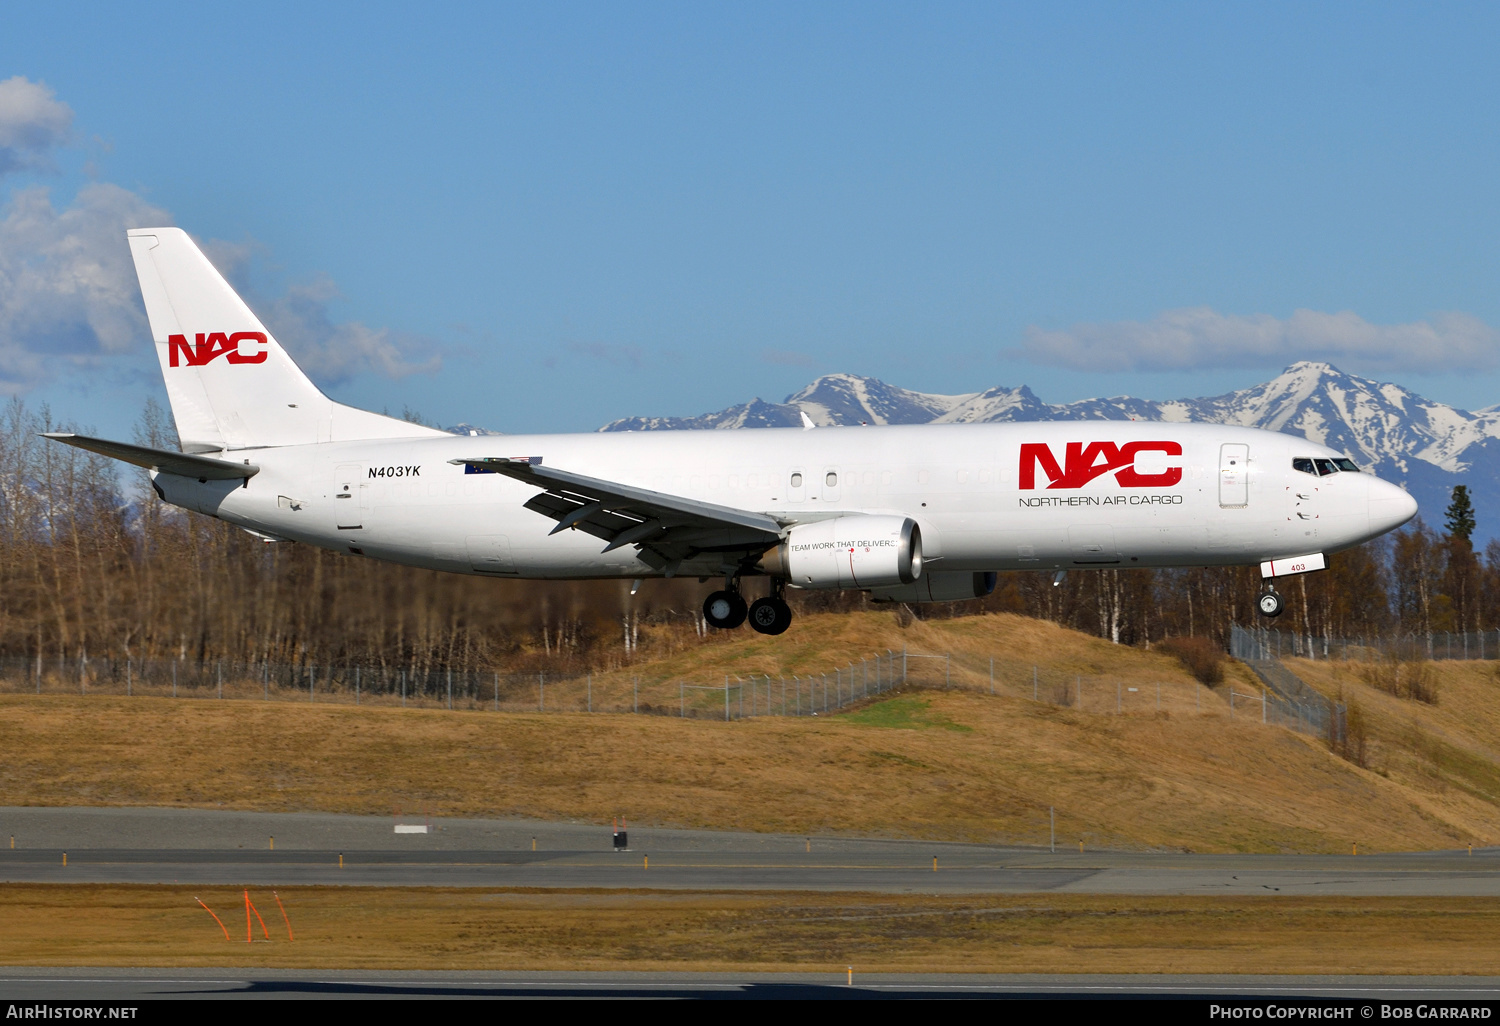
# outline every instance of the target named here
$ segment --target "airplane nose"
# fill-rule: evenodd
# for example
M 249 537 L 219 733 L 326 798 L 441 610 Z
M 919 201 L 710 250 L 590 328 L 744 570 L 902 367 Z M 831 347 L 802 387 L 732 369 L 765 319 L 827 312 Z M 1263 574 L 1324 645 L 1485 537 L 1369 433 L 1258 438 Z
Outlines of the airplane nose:
M 1371 529 L 1376 533 L 1383 533 L 1398 528 L 1413 518 L 1418 512 L 1417 502 L 1408 492 L 1396 485 L 1379 479 L 1373 479 L 1369 493 L 1368 510 Z

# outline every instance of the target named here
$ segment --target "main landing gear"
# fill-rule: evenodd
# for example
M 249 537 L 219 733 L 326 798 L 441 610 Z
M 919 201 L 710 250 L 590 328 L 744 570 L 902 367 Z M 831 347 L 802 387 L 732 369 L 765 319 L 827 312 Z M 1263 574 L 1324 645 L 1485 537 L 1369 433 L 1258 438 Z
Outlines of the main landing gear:
M 1258 600 L 1258 608 L 1260 613 L 1267 618 L 1273 618 L 1278 616 L 1282 613 L 1284 606 L 1282 598 L 1275 590 L 1273 585 L 1268 582 L 1266 591 L 1261 594 Z
M 704 618 L 710 626 L 720 629 L 735 629 L 748 619 L 753 630 L 761 634 L 776 635 L 784 633 L 792 622 L 792 612 L 783 597 L 784 581 L 773 578 L 771 596 L 759 599 L 748 606 L 740 593 L 737 580 L 726 582 L 726 588 L 709 595 L 703 606 Z

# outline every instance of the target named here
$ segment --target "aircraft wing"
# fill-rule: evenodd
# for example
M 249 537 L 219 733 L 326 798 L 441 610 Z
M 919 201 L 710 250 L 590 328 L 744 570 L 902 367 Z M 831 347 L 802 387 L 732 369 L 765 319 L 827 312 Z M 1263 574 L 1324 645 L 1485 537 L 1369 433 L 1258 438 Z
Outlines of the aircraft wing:
M 65 432 L 45 432 L 42 436 L 142 467 L 165 473 L 203 480 L 247 479 L 260 471 L 258 466 L 247 462 L 243 463 L 101 439 Z
M 543 490 L 524 504 L 527 508 L 557 521 L 552 534 L 571 528 L 591 534 L 605 542 L 604 553 L 634 543 L 647 565 L 671 572 L 682 560 L 709 552 L 722 552 L 731 563 L 757 556 L 780 540 L 783 522 L 766 514 L 713 504 L 546 467 L 540 457 L 450 459 L 449 463 L 466 466 L 466 473 L 499 473 Z

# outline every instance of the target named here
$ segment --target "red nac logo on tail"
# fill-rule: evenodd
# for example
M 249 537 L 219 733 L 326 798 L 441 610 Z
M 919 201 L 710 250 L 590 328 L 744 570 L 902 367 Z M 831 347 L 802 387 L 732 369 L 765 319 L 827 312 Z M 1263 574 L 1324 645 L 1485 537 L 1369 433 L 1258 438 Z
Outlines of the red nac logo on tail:
M 1178 467 L 1167 468 L 1160 474 L 1142 474 L 1133 469 L 1136 455 L 1143 452 L 1159 452 L 1167 456 L 1182 456 L 1181 444 L 1170 441 L 1147 441 L 1129 442 L 1122 445 L 1107 441 L 1090 443 L 1070 442 L 1066 444 L 1063 464 L 1061 466 L 1049 445 L 1038 443 L 1023 443 L 1020 448 L 1019 486 L 1022 490 L 1036 489 L 1036 470 L 1039 465 L 1048 480 L 1047 489 L 1077 489 L 1105 473 L 1114 472 L 1118 484 L 1123 487 L 1159 487 L 1177 485 L 1182 480 L 1182 469 Z
M 180 366 L 179 357 L 189 367 L 203 366 L 223 355 L 230 364 L 256 364 L 265 362 L 268 353 L 264 347 L 248 355 L 240 350 L 240 345 L 247 342 L 263 347 L 268 344 L 266 335 L 261 332 L 240 332 L 229 334 L 223 332 L 203 333 L 196 333 L 195 345 L 190 345 L 183 334 L 168 335 L 169 364 L 172 368 Z

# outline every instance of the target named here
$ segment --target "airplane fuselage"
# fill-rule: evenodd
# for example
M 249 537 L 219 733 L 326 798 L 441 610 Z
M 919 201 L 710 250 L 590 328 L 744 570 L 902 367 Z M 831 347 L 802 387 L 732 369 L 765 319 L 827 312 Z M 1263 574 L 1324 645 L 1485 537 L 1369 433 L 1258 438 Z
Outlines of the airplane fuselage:
M 198 481 L 165 472 L 154 477 L 164 499 L 270 536 L 437 570 L 521 578 L 636 578 L 660 575 L 629 546 L 603 553 L 600 539 L 575 529 L 551 533 L 556 521 L 523 506 L 539 488 L 448 461 L 484 457 L 540 457 L 544 466 L 801 523 L 847 514 L 898 514 L 918 521 L 928 572 L 1249 564 L 1355 546 L 1408 520 L 1415 506 L 1403 490 L 1368 473 L 1310 474 L 1293 468 L 1294 459 L 1329 459 L 1343 455 L 1292 435 L 1219 425 L 1089 421 L 1033 423 L 409 438 L 296 445 L 215 453 L 225 460 L 253 459 L 260 471 L 246 481 Z M 710 576 L 721 572 L 722 557 L 706 552 L 671 569 L 674 574 Z

